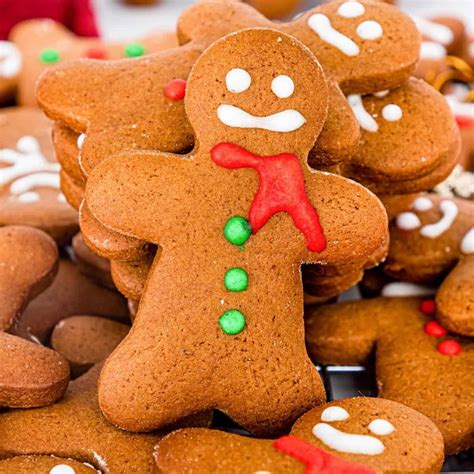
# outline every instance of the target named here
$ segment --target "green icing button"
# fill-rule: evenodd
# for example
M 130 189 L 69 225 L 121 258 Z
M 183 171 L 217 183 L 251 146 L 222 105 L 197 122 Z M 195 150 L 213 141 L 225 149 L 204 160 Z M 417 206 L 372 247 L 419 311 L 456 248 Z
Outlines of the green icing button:
M 250 224 L 246 218 L 239 216 L 232 216 L 226 223 L 224 229 L 224 234 L 227 240 L 231 243 L 238 246 L 243 245 L 248 239 L 251 235 L 252 232 Z
M 234 292 L 239 292 L 247 290 L 248 286 L 248 275 L 246 271 L 241 268 L 230 268 L 226 273 L 224 279 L 224 283 L 227 290 Z
M 60 55 L 58 51 L 54 49 L 45 49 L 41 51 L 39 58 L 42 63 L 47 64 L 53 64 L 59 62 L 60 58 Z
M 130 58 L 143 56 L 145 54 L 145 50 L 144 46 L 138 43 L 132 43 L 125 46 L 124 51 L 125 56 Z
M 243 331 L 246 324 L 245 316 L 238 310 L 233 309 L 228 311 L 221 315 L 219 319 L 219 324 L 222 330 L 225 334 L 232 335 L 236 335 Z

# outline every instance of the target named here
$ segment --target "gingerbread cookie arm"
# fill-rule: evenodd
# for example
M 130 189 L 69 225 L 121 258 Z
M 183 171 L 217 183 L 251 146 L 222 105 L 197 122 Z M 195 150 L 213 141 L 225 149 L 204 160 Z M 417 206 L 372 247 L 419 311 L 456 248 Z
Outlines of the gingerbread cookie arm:
M 139 300 L 144 290 L 148 275 L 155 257 L 155 252 L 150 252 L 141 259 L 132 262 L 112 261 L 111 266 L 113 280 L 118 290 L 129 299 L 135 300 Z
M 305 329 L 307 349 L 311 357 L 323 364 L 356 365 L 366 363 L 372 351 L 378 336 L 378 305 L 372 303 L 370 299 L 363 302 L 351 302 L 328 305 L 317 308 L 313 308 L 308 311 L 305 318 Z
M 438 290 L 436 296 L 437 318 L 446 328 L 455 333 L 467 336 L 474 336 L 474 254 L 462 256 L 455 268 L 448 275 Z M 474 229 L 470 232 L 474 235 Z

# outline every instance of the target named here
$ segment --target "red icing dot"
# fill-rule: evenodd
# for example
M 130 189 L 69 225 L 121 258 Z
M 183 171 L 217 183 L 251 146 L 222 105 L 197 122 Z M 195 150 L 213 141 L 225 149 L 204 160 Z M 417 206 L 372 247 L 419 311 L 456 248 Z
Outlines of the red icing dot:
M 107 59 L 108 54 L 106 50 L 102 48 L 98 47 L 94 48 L 90 48 L 84 53 L 84 57 L 92 59 Z
M 427 335 L 434 337 L 442 337 L 448 334 L 445 328 L 440 325 L 437 321 L 432 320 L 432 321 L 427 322 L 424 327 L 424 330 Z
M 186 81 L 182 79 L 174 79 L 169 82 L 164 88 L 164 96 L 171 100 L 178 101 L 184 99 L 186 90 Z
M 432 300 L 425 300 L 420 303 L 420 307 L 419 308 L 422 313 L 426 315 L 431 316 L 435 314 L 436 310 L 436 305 L 435 300 L 430 299 Z
M 469 128 L 473 126 L 474 126 L 474 119 L 473 121 L 470 117 L 464 116 L 456 116 L 455 118 L 457 123 L 460 128 Z
M 458 341 L 451 339 L 447 339 L 438 344 L 437 348 L 438 352 L 444 355 L 453 356 L 459 355 L 461 353 L 462 349 L 460 344 Z

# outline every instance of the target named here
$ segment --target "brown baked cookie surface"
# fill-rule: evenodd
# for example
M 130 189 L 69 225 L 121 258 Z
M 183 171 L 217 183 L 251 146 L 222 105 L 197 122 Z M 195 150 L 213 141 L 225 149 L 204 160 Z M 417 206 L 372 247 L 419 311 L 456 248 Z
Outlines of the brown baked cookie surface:
M 452 336 L 429 315 L 421 304 L 423 300 L 416 298 L 382 298 L 322 306 L 309 311 L 306 320 L 306 337 L 308 352 L 321 364 L 356 365 L 365 363 L 375 348 L 377 382 L 379 390 L 378 396 L 402 403 L 424 414 L 436 424 L 443 435 L 447 454 L 453 454 L 473 446 L 474 440 L 474 407 L 472 403 L 474 390 L 471 380 L 474 361 L 474 345 L 472 340 Z
M 65 200 L 59 189 L 59 173 L 60 167 L 55 158 L 50 136 L 52 123 L 38 110 L 21 107 L 13 107 L 0 110 L 0 225 L 28 225 L 46 231 L 59 243 L 67 242 L 78 229 L 77 213 Z
M 55 456 L 37 455 L 26 455 L 24 456 L 17 456 L 0 460 L 0 474 L 29 474 L 33 473 L 38 474 L 96 474 L 100 472 L 89 464 L 83 463 L 70 459 L 60 458 Z
M 270 473 L 275 474 L 314 472 L 319 473 L 351 473 L 358 474 L 393 473 L 437 473 L 441 467 L 444 455 L 444 448 L 441 433 L 429 419 L 414 410 L 398 403 L 378 398 L 354 398 L 339 400 L 314 408 L 302 416 L 294 425 L 289 436 L 273 440 L 254 439 L 220 431 L 204 429 L 183 429 L 167 435 L 158 445 L 155 451 L 155 459 L 160 472 L 164 474 L 225 472 L 239 474 Z

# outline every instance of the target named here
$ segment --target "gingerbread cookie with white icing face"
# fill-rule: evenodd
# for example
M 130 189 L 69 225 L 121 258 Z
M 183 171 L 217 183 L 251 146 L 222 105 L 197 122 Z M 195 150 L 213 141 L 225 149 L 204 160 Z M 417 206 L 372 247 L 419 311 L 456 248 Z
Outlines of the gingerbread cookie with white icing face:
M 0 110 L 0 225 L 27 225 L 47 231 L 58 243 L 65 243 L 77 232 L 78 226 L 77 212 L 67 203 L 60 191 L 59 166 L 54 157 L 54 152 L 50 138 L 51 124 L 39 110 L 19 107 Z
M 62 458 L 54 456 L 38 455 L 25 455 L 12 457 L 0 460 L 0 474 L 29 474 L 33 472 L 36 474 L 99 474 L 100 472 L 92 466 L 86 463 L 79 462 L 72 459 Z
M 0 457 L 38 455 L 72 458 L 79 462 L 87 463 L 100 472 L 115 473 L 154 473 L 153 449 L 164 433 L 137 434 L 125 432 L 114 427 L 102 416 L 97 400 L 97 383 L 101 366 L 96 366 L 71 383 L 63 399 L 51 406 L 26 410 L 12 410 L 0 414 Z M 192 419 L 184 420 L 180 426 L 209 426 L 210 414 L 202 414 Z M 47 474 L 57 474 L 52 471 Z
M 61 24 L 49 19 L 35 19 L 22 22 L 15 26 L 10 35 L 11 40 L 21 53 L 22 63 L 18 79 L 18 90 L 17 99 L 19 104 L 29 106 L 36 106 L 35 90 L 37 80 L 44 71 L 55 65 L 62 64 L 81 58 L 90 58 L 100 60 L 109 60 L 138 57 L 158 51 L 175 47 L 177 43 L 176 36 L 171 33 L 152 34 L 139 40 L 126 43 L 110 43 L 97 38 L 78 37 L 68 30 Z
M 16 91 L 18 76 L 20 72 L 22 63 L 22 57 L 20 52 L 16 46 L 10 41 L 0 41 L 0 105 L 8 102 L 13 99 Z
M 414 297 L 394 298 L 380 298 L 328 305 L 312 309 L 306 313 L 305 326 L 307 347 L 311 356 L 321 364 L 352 365 L 366 364 L 371 354 L 375 351 L 376 365 L 376 376 L 379 396 L 402 403 L 424 414 L 434 422 L 442 433 L 447 454 L 457 453 L 474 445 L 474 387 L 472 383 L 472 368 L 474 364 L 474 344 L 471 339 L 458 337 L 450 333 L 434 319 L 433 302 Z
M 302 321 L 303 297 L 300 270 L 301 262 L 313 263 L 329 270 L 345 266 L 364 267 L 387 243 L 385 212 L 373 194 L 354 182 L 335 175 L 310 170 L 305 160 L 325 122 L 328 98 L 326 79 L 318 63 L 308 50 L 292 37 L 269 29 L 247 29 L 218 40 L 198 59 L 188 82 L 186 108 L 199 140 L 194 152 L 186 156 L 145 152 L 128 152 L 104 161 L 94 169 L 87 183 L 85 201 L 90 212 L 105 228 L 160 246 L 148 276 L 133 329 L 105 363 L 99 386 L 99 401 L 106 416 L 117 425 L 129 430 L 149 430 L 211 407 L 219 408 L 254 433 L 276 433 L 289 426 L 300 413 L 321 402 L 324 397 L 319 375 L 308 361 L 303 342 Z M 257 386 L 248 379 L 253 372 L 249 366 L 265 364 Z M 231 377 L 224 369 L 223 360 L 234 367 Z M 269 384 L 276 389 L 271 394 L 264 388 Z M 152 402 L 158 396 L 162 402 L 158 405 Z M 249 355 L 243 359 L 239 356 L 244 350 Z
M 184 429 L 171 433 L 161 440 L 155 450 L 156 465 L 162 474 L 224 472 L 230 474 L 283 473 L 313 473 L 321 474 L 340 473 L 367 474 L 438 473 L 443 463 L 444 449 L 441 433 L 429 419 L 414 410 L 395 402 L 378 398 L 361 398 L 338 400 L 315 408 L 303 415 L 293 426 L 290 435 L 274 440 L 261 440 L 209 429 Z
M 458 128 L 454 120 L 453 115 L 443 96 L 424 81 L 412 78 L 407 83 L 395 89 L 374 94 L 369 96 L 349 95 L 348 99 L 361 128 L 361 139 L 357 150 L 352 159 L 342 164 L 342 173 L 362 183 L 378 194 L 388 193 L 400 194 L 428 190 L 447 177 L 457 162 L 461 144 Z

